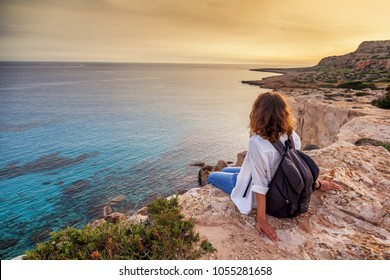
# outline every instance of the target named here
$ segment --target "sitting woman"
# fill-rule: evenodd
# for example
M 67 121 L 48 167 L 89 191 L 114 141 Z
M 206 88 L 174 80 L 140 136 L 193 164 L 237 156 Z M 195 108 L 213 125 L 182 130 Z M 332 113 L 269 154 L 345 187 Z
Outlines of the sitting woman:
M 222 172 L 214 172 L 209 175 L 208 182 L 221 189 L 232 196 L 230 197 L 241 213 L 248 214 L 252 208 L 257 208 L 257 219 L 256 228 L 262 237 L 264 232 L 272 241 L 278 241 L 279 239 L 275 231 L 267 221 L 266 216 L 266 194 L 268 190 L 268 186 L 273 177 L 282 158 L 281 154 L 277 151 L 271 143 L 280 140 L 283 144 L 291 135 L 296 149 L 301 149 L 301 142 L 299 137 L 293 129 L 294 125 L 294 119 L 290 109 L 285 99 L 280 93 L 274 92 L 269 92 L 260 95 L 254 103 L 250 115 L 250 131 L 252 136 L 250 137 L 248 150 L 244 161 L 241 167 L 228 167 L 223 169 Z M 339 190 L 340 186 L 331 181 L 317 180 L 316 185 L 316 189 L 324 190 Z

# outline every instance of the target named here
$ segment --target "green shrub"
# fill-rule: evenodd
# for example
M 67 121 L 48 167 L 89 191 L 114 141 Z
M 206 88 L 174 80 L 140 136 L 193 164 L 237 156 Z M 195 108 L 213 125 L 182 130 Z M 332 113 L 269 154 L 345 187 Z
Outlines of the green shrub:
M 378 99 L 372 101 L 371 104 L 380 108 L 385 109 L 390 109 L 390 91 L 386 91 L 388 92 L 382 97 Z
M 390 153 L 390 143 L 386 142 L 382 142 L 374 139 L 368 138 L 364 138 L 357 140 L 355 143 L 355 145 L 359 146 L 366 145 L 377 146 L 381 146 L 388 150 Z
M 359 91 L 361 92 L 356 92 L 355 95 L 359 97 L 364 96 L 370 95 L 368 94 L 370 93 L 363 91 Z
M 329 100 L 336 101 L 338 100 L 334 98 L 337 97 L 337 95 L 335 94 L 324 94 L 324 100 Z
M 347 82 L 339 84 L 337 87 L 339 88 L 343 88 L 359 90 L 366 88 L 375 89 L 377 89 L 376 85 L 373 83 L 364 82 L 358 81 L 350 81 L 352 82 Z
M 320 149 L 320 147 L 316 145 L 312 144 L 308 144 L 302 149 L 305 151 L 315 150 Z
M 183 215 L 180 211 L 177 197 L 169 200 L 162 198 L 157 199 L 149 204 L 147 208 L 149 216 L 146 223 L 134 224 L 127 221 L 123 221 L 115 224 L 111 223 L 106 223 L 96 228 L 92 228 L 87 226 L 82 229 L 68 228 L 55 233 L 51 233 L 51 239 L 45 243 L 37 244 L 36 248 L 27 252 L 23 259 L 47 260 L 70 259 L 78 260 L 95 259 L 106 259 L 110 260 L 117 259 L 155 260 L 176 259 L 197 259 L 203 254 L 209 253 L 214 250 L 211 244 L 206 240 L 201 241 L 198 233 L 194 231 L 195 222 L 191 219 L 185 219 Z
M 325 83 L 320 85 L 322 86 L 320 87 L 327 88 L 335 88 L 335 85 L 332 83 Z

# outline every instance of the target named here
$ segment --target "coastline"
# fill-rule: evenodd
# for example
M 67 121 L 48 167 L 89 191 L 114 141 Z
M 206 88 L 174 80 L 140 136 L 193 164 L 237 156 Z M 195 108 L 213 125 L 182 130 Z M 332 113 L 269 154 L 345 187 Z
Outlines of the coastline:
M 262 72 L 268 72 L 282 74 L 286 74 L 290 72 L 300 72 L 307 71 L 313 68 L 314 66 L 312 67 L 301 67 L 283 68 L 279 67 L 275 68 L 268 68 L 270 67 L 264 68 L 255 68 L 249 69 L 249 71 Z

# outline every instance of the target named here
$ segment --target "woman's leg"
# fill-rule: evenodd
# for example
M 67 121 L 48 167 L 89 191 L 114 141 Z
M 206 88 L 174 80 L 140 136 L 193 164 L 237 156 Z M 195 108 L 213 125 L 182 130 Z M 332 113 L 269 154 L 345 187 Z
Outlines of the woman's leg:
M 237 173 L 216 172 L 213 172 L 209 174 L 207 181 L 208 183 L 213 185 L 219 188 L 229 194 L 231 194 L 232 190 L 235 186 L 237 175 Z
M 242 167 L 226 167 L 222 169 L 222 172 L 231 173 L 239 173 L 241 168 Z

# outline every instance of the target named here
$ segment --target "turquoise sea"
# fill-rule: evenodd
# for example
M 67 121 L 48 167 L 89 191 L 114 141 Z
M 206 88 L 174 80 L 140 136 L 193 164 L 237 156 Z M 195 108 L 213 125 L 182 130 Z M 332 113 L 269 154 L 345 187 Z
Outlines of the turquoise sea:
M 34 247 L 36 242 L 43 241 L 48 237 L 48 233 L 69 226 L 81 227 L 91 220 L 102 217 L 104 205 L 111 199 L 120 195 L 123 199 L 112 206 L 114 211 L 129 213 L 142 206 L 156 196 L 166 196 L 197 186 L 197 175 L 199 168 L 190 165 L 199 161 L 214 164 L 220 159 L 235 162 L 237 153 L 247 149 L 249 113 L 253 102 L 259 93 L 267 91 L 256 87 L 242 84 L 240 80 L 256 80 L 273 74 L 248 71 L 255 65 L 148 64 L 72 63 L 43 63 L 1 62 L 0 68 L 0 259 L 7 259 L 17 256 Z

